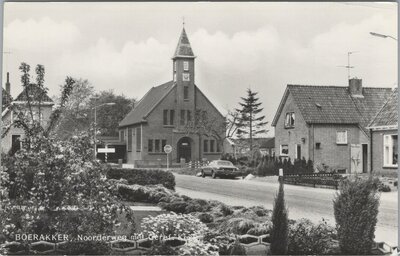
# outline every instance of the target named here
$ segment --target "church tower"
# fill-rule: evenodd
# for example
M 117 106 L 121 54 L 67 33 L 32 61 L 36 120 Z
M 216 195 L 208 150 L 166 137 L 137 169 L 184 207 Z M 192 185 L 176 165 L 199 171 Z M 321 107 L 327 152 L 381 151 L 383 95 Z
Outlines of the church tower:
M 187 35 L 185 30 L 183 27 L 173 58 L 172 56 L 173 64 L 173 80 L 177 87 L 177 110 L 180 120 L 185 120 L 180 123 L 180 127 L 181 126 L 192 118 L 194 113 L 196 104 L 195 99 L 195 59 L 196 57 L 193 52 Z

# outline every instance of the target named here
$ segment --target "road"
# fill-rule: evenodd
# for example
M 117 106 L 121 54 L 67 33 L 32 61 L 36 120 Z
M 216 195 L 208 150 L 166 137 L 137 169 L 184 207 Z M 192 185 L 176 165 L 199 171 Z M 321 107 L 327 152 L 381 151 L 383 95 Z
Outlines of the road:
M 175 174 L 176 180 L 176 192 L 195 198 L 211 199 L 220 201 L 232 206 L 239 205 L 247 207 L 257 205 L 261 205 L 269 209 L 273 209 L 273 201 L 278 189 L 278 184 L 275 180 L 236 180 L 203 178 L 192 176 Z M 332 201 L 336 192 L 334 189 L 317 188 L 289 185 L 285 185 L 285 198 L 289 213 L 289 218 L 295 219 L 304 218 L 308 218 L 316 222 L 320 221 L 323 217 L 330 225 L 335 225 Z M 397 220 L 397 190 L 396 192 L 382 193 L 380 203 L 377 228 L 375 233 L 376 241 L 384 241 L 391 245 L 397 245 L 397 231 L 398 227 Z

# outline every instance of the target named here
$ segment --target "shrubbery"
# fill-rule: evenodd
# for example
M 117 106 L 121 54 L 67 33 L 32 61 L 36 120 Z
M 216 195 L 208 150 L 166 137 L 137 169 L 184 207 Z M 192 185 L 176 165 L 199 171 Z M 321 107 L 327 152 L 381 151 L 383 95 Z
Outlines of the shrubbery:
M 310 220 L 306 219 L 301 219 L 295 222 L 296 223 L 290 226 L 289 237 L 288 250 L 288 254 L 295 255 L 317 255 L 330 254 L 335 236 L 334 228 L 329 226 L 324 220 L 318 224 L 313 224 Z
M 282 160 L 282 158 L 273 157 L 269 156 L 263 156 L 257 166 L 256 170 L 258 176 L 264 176 L 279 175 L 279 169 L 283 169 L 284 174 L 308 173 L 313 173 L 314 171 L 313 162 L 310 160 L 306 161 L 304 157 L 300 160 L 301 159 L 296 159 L 292 162 L 290 158 Z
M 166 188 L 174 190 L 175 188 L 175 177 L 170 171 L 166 171 L 161 169 L 133 169 L 111 168 L 107 173 L 107 178 L 112 179 L 116 179 L 118 180 L 122 178 L 127 180 L 129 184 L 150 185 L 162 184 Z
M 374 236 L 377 219 L 379 203 L 378 185 L 376 180 L 371 179 L 363 180 L 357 178 L 354 180 L 347 180 L 342 183 L 339 191 L 334 198 L 334 213 L 337 229 L 337 234 L 341 251 L 344 254 L 366 255 L 371 253 L 371 250 L 374 243 Z

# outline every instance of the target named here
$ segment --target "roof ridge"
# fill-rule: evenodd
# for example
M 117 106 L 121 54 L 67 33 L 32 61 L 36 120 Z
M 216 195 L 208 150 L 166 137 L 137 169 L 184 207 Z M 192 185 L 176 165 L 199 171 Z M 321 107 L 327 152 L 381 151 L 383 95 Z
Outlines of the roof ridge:
M 398 92 L 397 91 L 397 86 L 396 89 L 392 91 L 391 95 L 389 96 L 379 110 L 371 120 L 368 125 L 369 128 L 373 123 L 374 123 L 376 119 L 387 105 L 388 105 L 391 99 L 395 97 L 395 96 Z
M 330 88 L 348 88 L 348 86 L 332 85 L 320 85 L 302 84 L 287 84 L 288 87 L 307 87 Z M 379 89 L 384 90 L 393 89 L 390 87 L 378 87 L 374 86 L 370 87 L 371 86 L 366 86 L 361 88 L 366 89 Z

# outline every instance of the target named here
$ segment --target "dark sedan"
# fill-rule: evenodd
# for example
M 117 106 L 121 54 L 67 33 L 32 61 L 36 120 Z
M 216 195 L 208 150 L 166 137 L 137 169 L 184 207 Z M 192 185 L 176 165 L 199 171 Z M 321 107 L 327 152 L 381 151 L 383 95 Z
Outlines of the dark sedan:
M 235 166 L 229 161 L 223 160 L 215 160 L 211 162 L 210 161 L 209 165 L 202 167 L 201 171 L 201 175 L 203 178 L 207 176 L 211 176 L 212 178 L 221 177 L 225 177 L 234 178 L 239 176 L 243 176 L 243 173 Z

